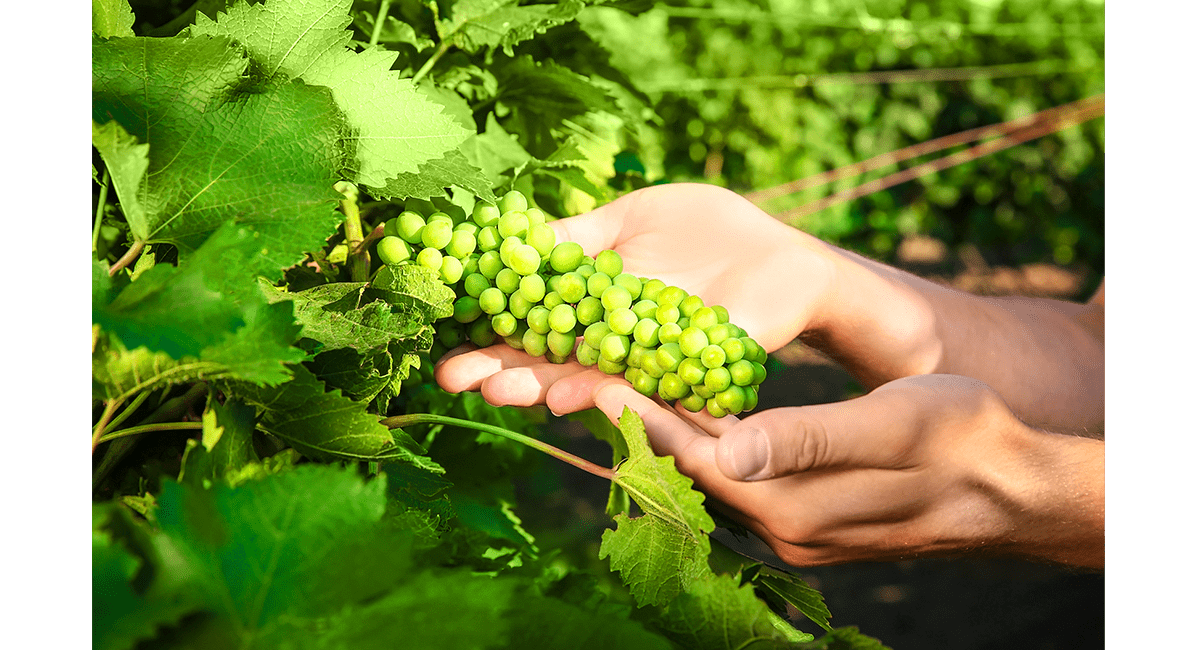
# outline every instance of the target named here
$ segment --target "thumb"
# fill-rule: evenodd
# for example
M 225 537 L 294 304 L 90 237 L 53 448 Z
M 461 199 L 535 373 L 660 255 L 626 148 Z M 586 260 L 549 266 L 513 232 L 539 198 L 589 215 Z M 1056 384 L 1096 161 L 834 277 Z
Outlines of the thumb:
M 613 249 L 620 243 L 622 231 L 631 202 L 629 194 L 581 215 L 549 221 L 549 225 L 555 230 L 557 242 L 573 241 L 581 245 L 585 254 L 593 257 L 602 250 Z

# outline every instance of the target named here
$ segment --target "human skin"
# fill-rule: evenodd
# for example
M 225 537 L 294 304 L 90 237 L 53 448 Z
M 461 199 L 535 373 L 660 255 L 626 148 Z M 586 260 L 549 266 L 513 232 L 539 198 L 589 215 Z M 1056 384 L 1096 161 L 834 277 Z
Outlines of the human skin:
M 1103 409 L 1103 291 L 1087 305 L 1029 298 L 984 298 L 949 289 L 835 247 L 782 224 L 732 192 L 706 185 L 679 184 L 646 188 L 579 217 L 552 222 L 559 239 L 579 242 L 590 256 L 608 247 L 620 252 L 628 272 L 674 284 L 728 309 L 731 318 L 770 351 L 798 338 L 834 358 L 872 392 L 838 404 L 769 409 L 743 419 L 693 414 L 639 394 L 622 380 L 573 363 L 552 364 L 499 344 L 479 351 L 460 347 L 438 363 L 436 378 L 447 391 L 480 390 L 489 403 L 504 405 L 546 404 L 557 414 L 598 407 L 615 421 L 627 405 L 641 415 L 656 453 L 674 456 L 678 467 L 734 518 L 758 534 L 781 559 L 796 566 L 971 552 L 1032 558 L 1089 567 L 1103 567 L 1104 480 Z

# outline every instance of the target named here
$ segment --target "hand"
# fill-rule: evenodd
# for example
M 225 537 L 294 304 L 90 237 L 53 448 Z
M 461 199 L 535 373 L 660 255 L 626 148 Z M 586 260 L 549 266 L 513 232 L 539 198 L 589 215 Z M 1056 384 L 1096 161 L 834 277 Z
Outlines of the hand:
M 640 414 L 656 454 L 674 456 L 677 467 L 721 508 L 764 540 L 784 562 L 797 566 L 958 554 L 968 551 L 1036 558 L 1102 569 L 1104 531 L 1103 442 L 1036 431 L 1021 423 L 992 389 L 974 379 L 947 375 L 928 375 L 895 380 L 862 397 L 837 404 L 771 409 L 740 420 L 732 415 L 719 419 L 669 408 L 640 394 L 617 379 L 600 380 L 593 385 L 594 403 L 615 422 L 626 405 Z
M 783 346 L 812 324 L 832 283 L 832 266 L 824 244 L 793 228 L 780 223 L 739 195 L 718 187 L 699 184 L 674 184 L 649 187 L 632 193 L 581 216 L 551 222 L 559 241 L 574 240 L 591 256 L 606 248 L 616 250 L 622 257 L 626 271 L 639 276 L 655 278 L 700 296 L 707 305 L 723 305 L 732 320 L 770 352 Z M 516 352 L 501 343 L 480 351 L 464 347 L 443 359 L 436 374 L 439 384 L 448 391 L 480 390 L 492 404 L 525 406 L 546 401 L 550 386 L 566 377 L 587 371 L 574 362 L 557 365 Z M 569 404 L 549 403 L 552 410 L 561 413 L 573 410 Z

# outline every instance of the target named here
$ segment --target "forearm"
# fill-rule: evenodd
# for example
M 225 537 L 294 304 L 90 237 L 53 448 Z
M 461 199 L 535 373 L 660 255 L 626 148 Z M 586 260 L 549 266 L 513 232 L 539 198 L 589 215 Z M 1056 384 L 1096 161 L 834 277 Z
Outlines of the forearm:
M 934 373 L 957 374 L 981 379 L 999 392 L 1018 415 L 1030 425 L 1103 437 L 1103 313 L 1097 306 L 1027 298 L 985 298 L 948 288 L 831 246 L 827 250 L 838 271 L 824 313 L 815 319 L 802 339 L 834 357 L 869 389 L 903 376 Z

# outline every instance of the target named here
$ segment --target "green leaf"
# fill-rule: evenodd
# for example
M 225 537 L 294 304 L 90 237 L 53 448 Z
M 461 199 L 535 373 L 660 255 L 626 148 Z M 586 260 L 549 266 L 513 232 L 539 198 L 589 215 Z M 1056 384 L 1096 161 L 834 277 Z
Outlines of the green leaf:
M 585 6 L 580 0 L 561 0 L 555 4 L 535 4 L 518 6 L 518 0 L 461 0 L 454 4 L 450 18 L 440 21 L 437 26 L 440 38 L 451 41 L 459 48 L 469 52 L 500 47 L 509 56 L 513 55 L 512 46 L 534 37 L 552 27 L 573 20 Z
M 891 650 L 888 646 L 884 645 L 880 640 L 861 633 L 857 626 L 847 626 L 832 630 L 819 639 L 800 646 L 803 650 Z
M 408 197 L 422 199 L 446 195 L 445 187 L 456 186 L 463 188 L 488 201 L 496 201 L 491 188 L 496 185 L 479 167 L 471 163 L 460 149 L 452 149 L 440 158 L 422 163 L 417 173 L 403 173 L 395 178 L 388 180 L 384 188 L 366 188 L 368 192 L 378 197 Z
M 665 638 L 649 631 L 637 622 L 614 612 L 602 610 L 592 611 L 549 597 L 526 596 L 511 612 L 512 632 L 508 640 L 508 648 L 537 648 L 541 650 L 669 650 L 672 646 Z
M 245 76 L 249 62 L 243 50 L 226 38 L 130 38 L 93 42 L 93 121 L 101 125 L 115 121 L 140 142 L 149 144 L 149 167 L 139 183 L 133 170 L 113 178 L 120 201 L 136 208 L 126 216 L 137 240 L 176 244 L 183 259 L 221 225 L 230 220 L 252 225 L 262 237 L 253 268 L 264 276 L 277 280 L 283 269 L 302 260 L 304 251 L 320 248 L 341 220 L 333 208 L 338 195 L 332 187 L 345 163 L 344 140 L 349 130 L 327 89 L 270 79 L 257 83 Z M 132 167 L 130 147 L 115 131 L 104 135 L 118 143 L 105 148 L 121 155 L 117 166 Z
M 775 622 L 778 618 L 755 594 L 752 585 L 740 585 L 736 577 L 709 573 L 696 580 L 666 608 L 659 621 L 660 625 L 674 641 L 690 650 L 733 650 L 741 648 L 775 648 L 792 647 L 792 640 L 810 641 L 813 635 L 779 629 Z
M 219 481 L 225 480 L 228 475 L 239 472 L 248 465 L 260 462 L 253 446 L 254 409 L 236 400 L 229 400 L 222 404 L 211 396 L 202 417 L 203 430 L 200 442 L 190 438 L 185 449 L 179 478 L 180 482 L 206 487 Z
M 780 601 L 792 604 L 801 613 L 827 631 L 832 630 L 829 624 L 830 613 L 820 592 L 809 586 L 797 576 L 769 570 L 763 566 L 753 580 L 753 584 L 771 594 Z
M 365 298 L 381 298 L 400 311 L 411 314 L 427 323 L 450 317 L 453 312 L 454 291 L 441 281 L 437 273 L 420 265 L 412 264 L 382 266 L 370 283 L 370 289 L 365 292 Z
M 462 145 L 462 150 L 470 163 L 481 169 L 493 187 L 500 186 L 503 173 L 513 169 L 522 169 L 534 159 L 513 136 L 503 130 L 497 121 L 494 113 L 489 113 L 484 132 L 471 137 Z
M 119 37 L 133 37 L 134 14 L 127 0 L 92 0 L 92 27 L 93 33 L 102 38 Z
M 440 106 L 426 99 L 408 79 L 401 79 L 390 69 L 398 54 L 376 47 L 356 53 L 349 49 L 352 34 L 349 30 L 351 0 L 270 0 L 260 5 L 234 4 L 214 22 L 200 15 L 189 33 L 229 37 L 245 47 L 262 74 L 303 80 L 307 84 L 329 88 L 336 103 L 353 132 L 348 138 L 354 149 L 354 162 L 348 167 L 354 181 L 378 196 L 383 194 L 389 180 L 403 173 L 418 173 L 421 164 L 439 157 L 459 145 L 470 132 L 442 112 Z
M 630 452 L 629 458 L 616 468 L 616 481 L 646 514 L 633 520 L 621 513 L 616 517 L 617 529 L 603 532 L 599 558 L 609 557 L 613 569 L 619 572 L 638 605 L 661 605 L 669 602 L 701 576 L 710 573 L 707 559 L 711 549 L 708 535 L 716 526 L 703 507 L 704 495 L 692 489 L 692 480 L 677 472 L 672 458 L 656 456 L 650 448 L 641 419 L 627 407 L 620 420 L 620 428 Z
M 346 398 L 337 390 L 326 392 L 325 387 L 312 373 L 302 366 L 297 366 L 292 380 L 276 387 L 260 388 L 239 384 L 231 386 L 229 392 L 262 409 L 259 427 L 289 443 L 307 456 L 322 460 L 337 459 L 380 461 L 393 460 L 409 463 L 437 473 L 444 472 L 411 437 L 401 431 L 391 431 L 379 422 L 379 417 L 366 412 L 366 404 Z
M 324 350 L 351 349 L 364 354 L 384 351 L 392 342 L 414 339 L 428 323 L 412 317 L 410 313 L 395 313 L 387 302 L 365 298 L 366 283 L 342 282 L 325 284 L 300 292 L 282 292 L 264 281 L 261 285 L 263 295 L 272 303 L 291 301 L 296 319 L 302 326 L 301 335 L 319 342 Z
M 149 154 L 150 144 L 141 144 L 116 121 L 100 125 L 92 121 L 92 144 L 100 153 L 108 170 L 119 199 L 121 208 L 129 222 L 143 224 L 147 219 L 145 206 L 142 205 L 140 193 L 150 162 Z

